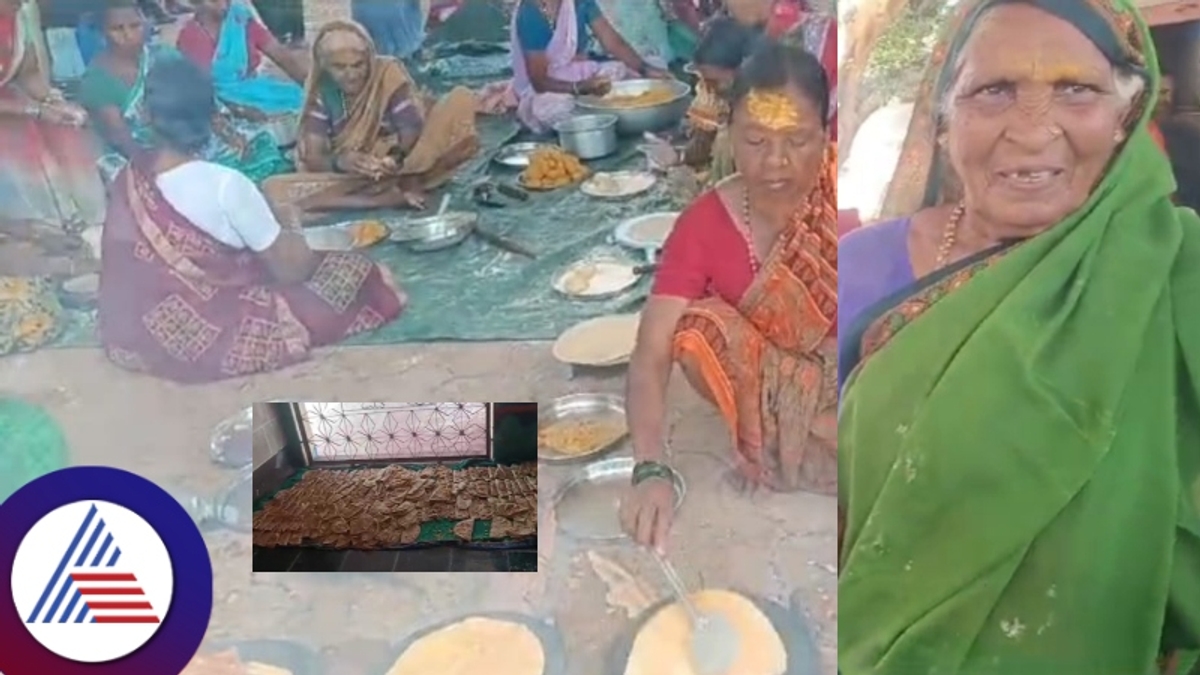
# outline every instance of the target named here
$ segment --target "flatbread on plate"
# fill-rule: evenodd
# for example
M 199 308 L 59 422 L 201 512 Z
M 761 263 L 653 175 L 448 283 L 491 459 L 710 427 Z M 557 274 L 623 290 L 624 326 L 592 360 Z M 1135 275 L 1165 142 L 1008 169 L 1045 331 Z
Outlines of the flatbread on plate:
M 633 351 L 640 322 L 640 314 L 622 314 L 618 315 L 602 316 L 579 323 L 563 332 L 553 345 L 552 351 L 555 358 L 561 362 L 576 365 L 598 366 L 618 364 L 629 358 Z
M 409 646 L 390 669 L 386 675 L 480 675 L 544 675 L 545 655 L 541 641 L 531 629 L 519 623 L 483 617 L 471 617 L 423 636 Z
M 734 666 L 723 675 L 784 675 L 787 670 L 787 653 L 783 641 L 770 620 L 751 600 L 739 594 L 725 590 L 705 590 L 693 595 L 692 599 L 698 610 L 704 613 L 719 613 L 727 619 L 738 635 L 739 653 Z M 639 631 L 634 640 L 624 675 L 698 675 L 691 663 L 691 621 L 685 609 L 676 602 L 660 608 Z

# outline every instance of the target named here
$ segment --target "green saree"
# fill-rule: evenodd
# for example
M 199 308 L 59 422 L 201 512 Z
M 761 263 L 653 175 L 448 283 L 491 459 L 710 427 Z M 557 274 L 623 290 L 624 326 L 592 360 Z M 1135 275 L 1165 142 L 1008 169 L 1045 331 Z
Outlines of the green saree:
M 267 126 L 240 119 L 223 109 L 214 122 L 214 136 L 202 153 L 205 160 L 237 170 L 258 183 L 272 176 L 293 171 L 293 165 L 278 147 Z M 141 145 L 148 147 L 153 141 L 153 135 L 146 122 L 143 103 L 146 77 L 154 63 L 161 59 L 184 57 L 172 47 L 149 46 L 141 60 L 137 80 L 130 86 L 96 62 L 90 66 L 81 83 L 81 101 L 94 115 L 102 108 L 111 106 L 119 109 L 135 140 Z M 124 166 L 127 159 L 109 147 L 100 162 L 101 173 L 109 183 Z
M 839 667 L 844 675 L 1147 675 L 1160 672 L 1160 658 L 1173 656 L 1179 675 L 1190 673 L 1200 652 L 1200 218 L 1169 200 L 1175 186 L 1169 167 L 1146 130 L 1153 99 L 1140 100 L 1128 139 L 1086 204 L 1054 228 L 1023 243 L 986 253 L 915 283 L 902 298 L 890 298 L 856 334 L 857 361 L 844 390 L 839 423 L 839 502 L 845 517 L 839 583 Z M 1035 0 L 1034 4 L 1075 24 L 1105 51 L 1145 65 L 1150 95 L 1158 90 L 1159 75 L 1147 28 L 1127 0 Z M 944 199 L 929 124 L 933 85 L 917 111 L 900 165 L 910 171 L 892 185 L 917 196 L 904 205 L 909 212 Z M 966 6 L 935 63 L 951 63 L 983 8 L 996 0 Z

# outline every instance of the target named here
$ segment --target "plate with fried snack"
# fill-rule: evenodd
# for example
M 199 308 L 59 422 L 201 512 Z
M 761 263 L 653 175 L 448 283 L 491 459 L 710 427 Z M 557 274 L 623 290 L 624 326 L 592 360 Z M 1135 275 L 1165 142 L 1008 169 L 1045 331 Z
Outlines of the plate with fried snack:
M 530 155 L 530 165 L 518 176 L 518 184 L 525 189 L 537 191 L 549 191 L 576 184 L 590 176 L 590 171 L 579 158 L 558 147 L 549 146 L 535 151 Z

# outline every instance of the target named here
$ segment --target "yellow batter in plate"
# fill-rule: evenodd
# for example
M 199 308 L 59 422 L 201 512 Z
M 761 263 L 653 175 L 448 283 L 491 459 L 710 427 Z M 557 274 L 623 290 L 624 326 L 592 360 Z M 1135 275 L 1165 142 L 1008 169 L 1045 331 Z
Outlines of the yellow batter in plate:
M 483 617 L 473 617 L 437 630 L 419 639 L 406 649 L 386 675 L 481 675 L 545 675 L 545 654 L 540 640 L 529 628 L 519 623 Z
M 768 617 L 748 598 L 728 590 L 705 590 L 693 595 L 692 600 L 701 613 L 720 613 L 727 619 L 739 637 L 739 655 L 732 668 L 722 675 L 784 675 L 787 670 L 787 654 L 783 641 Z M 662 608 L 642 627 L 634 641 L 624 675 L 698 675 L 691 664 L 691 622 L 685 609 L 676 602 Z

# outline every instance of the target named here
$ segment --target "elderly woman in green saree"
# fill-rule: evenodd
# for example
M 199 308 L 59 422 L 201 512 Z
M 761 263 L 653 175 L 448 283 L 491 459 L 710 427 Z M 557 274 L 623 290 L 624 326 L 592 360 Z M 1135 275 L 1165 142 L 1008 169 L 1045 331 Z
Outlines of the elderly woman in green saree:
M 167 46 L 150 44 L 144 18 L 135 0 L 111 0 L 100 17 L 106 40 L 106 48 L 89 66 L 80 87 L 80 99 L 94 120 L 107 152 L 99 164 L 106 179 L 111 180 L 129 160 L 146 154 L 153 143 L 145 113 L 144 100 L 146 75 L 154 64 L 162 59 L 183 58 L 181 53 Z M 266 124 L 238 117 L 223 106 L 214 122 L 214 136 L 204 154 L 204 159 L 237 170 L 256 182 L 291 171 L 293 166 L 280 149 Z
M 1196 212 L 1172 205 L 1172 172 L 1147 130 L 1160 77 L 1147 27 L 1129 0 L 981 0 L 960 8 L 918 104 L 887 205 L 895 219 L 848 234 L 839 244 L 839 375 L 844 381 L 839 422 L 839 667 L 845 675 L 932 673 L 1022 675 L 1191 673 L 1200 652 L 1200 233 Z

